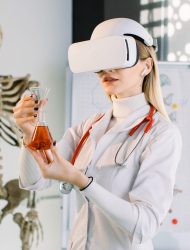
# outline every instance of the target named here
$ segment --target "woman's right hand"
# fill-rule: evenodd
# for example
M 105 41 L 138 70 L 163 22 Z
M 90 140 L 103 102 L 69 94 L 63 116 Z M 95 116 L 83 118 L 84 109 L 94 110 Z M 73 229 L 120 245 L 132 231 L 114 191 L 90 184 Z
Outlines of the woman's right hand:
M 22 131 L 25 143 L 29 143 L 31 139 L 35 124 L 36 124 L 37 120 L 38 110 L 40 105 L 38 101 L 34 99 L 36 98 L 35 97 L 31 95 L 32 96 L 25 96 L 21 98 L 21 99 L 13 109 L 13 114 L 17 127 Z

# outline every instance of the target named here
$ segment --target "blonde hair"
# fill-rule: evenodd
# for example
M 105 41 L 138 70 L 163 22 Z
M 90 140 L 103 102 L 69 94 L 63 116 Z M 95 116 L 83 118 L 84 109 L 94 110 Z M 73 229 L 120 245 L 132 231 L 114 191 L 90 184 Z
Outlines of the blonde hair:
M 1 48 L 3 37 L 3 35 L 1 25 L 0 27 L 0 46 Z
M 152 68 L 151 72 L 147 75 L 145 77 L 143 82 L 142 91 L 143 91 L 148 102 L 154 106 L 158 112 L 168 120 L 170 120 L 170 119 L 166 110 L 163 98 L 161 87 L 159 74 L 157 60 L 156 54 L 153 47 L 149 47 L 145 45 L 141 42 L 137 40 L 136 40 L 139 53 L 139 58 L 140 60 L 144 60 L 148 58 L 152 58 Z

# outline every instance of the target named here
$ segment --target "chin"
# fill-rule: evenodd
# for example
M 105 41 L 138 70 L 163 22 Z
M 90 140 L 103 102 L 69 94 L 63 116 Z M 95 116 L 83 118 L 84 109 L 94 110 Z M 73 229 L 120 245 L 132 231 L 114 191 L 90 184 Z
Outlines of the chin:
M 117 95 L 118 91 L 115 91 L 117 90 L 111 87 L 106 87 L 105 89 L 104 87 L 104 92 L 105 90 L 106 94 L 111 96 L 112 95 Z

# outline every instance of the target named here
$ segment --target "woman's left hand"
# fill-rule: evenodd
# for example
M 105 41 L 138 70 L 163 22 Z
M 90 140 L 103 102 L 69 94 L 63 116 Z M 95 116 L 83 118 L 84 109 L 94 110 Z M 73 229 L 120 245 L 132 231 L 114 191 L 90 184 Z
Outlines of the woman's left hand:
M 41 173 L 44 178 L 51 179 L 68 182 L 81 188 L 85 187 L 88 184 L 89 178 L 77 169 L 68 161 L 63 158 L 59 153 L 56 147 L 52 146 L 53 147 L 49 151 L 34 151 L 29 149 L 30 153 L 32 154 L 36 161 L 41 171 Z M 51 163 L 48 163 L 47 159 L 51 159 Z

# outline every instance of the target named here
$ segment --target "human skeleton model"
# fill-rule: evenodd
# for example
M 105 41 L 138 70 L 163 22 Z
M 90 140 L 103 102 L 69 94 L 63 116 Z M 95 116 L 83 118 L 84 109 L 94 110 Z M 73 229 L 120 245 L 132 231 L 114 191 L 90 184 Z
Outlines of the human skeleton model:
M 16 179 L 8 181 L 5 185 L 3 185 L 2 160 L 2 154 L 0 157 L 0 199 L 7 201 L 7 204 L 2 209 L 0 215 L 0 223 L 7 214 L 12 213 L 16 207 L 18 207 L 22 200 L 28 199 L 28 208 L 31 208 L 24 217 L 21 213 L 15 213 L 13 216 L 13 220 L 19 225 L 20 229 L 20 238 L 22 242 L 22 250 L 28 250 L 30 249 L 34 239 L 34 235 L 36 234 L 37 245 L 39 241 L 40 232 L 42 236 L 43 234 L 42 227 L 39 221 L 37 212 L 35 209 L 35 193 L 25 190 L 19 188 L 18 180 Z M 8 76 L 0 76 L 0 136 L 4 141 L 13 146 L 19 147 L 21 144 L 21 135 L 15 125 L 12 114 L 12 110 L 21 97 L 22 94 L 30 87 L 39 85 L 39 83 L 35 81 L 29 81 L 30 75 L 27 75 L 23 77 L 14 77 L 10 75 Z M 32 205 L 30 205 L 31 197 L 31 193 L 33 196 L 32 201 Z M 1 148 L 0 153 L 1 154 Z

